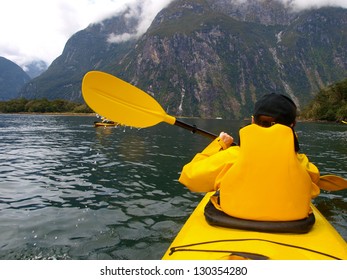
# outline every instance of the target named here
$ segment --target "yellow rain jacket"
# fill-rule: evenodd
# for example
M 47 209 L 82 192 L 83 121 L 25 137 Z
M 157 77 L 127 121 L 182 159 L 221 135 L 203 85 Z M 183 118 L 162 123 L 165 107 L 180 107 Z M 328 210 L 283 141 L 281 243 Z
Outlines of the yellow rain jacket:
M 294 149 L 294 137 L 292 129 L 284 125 L 276 124 L 268 128 L 266 128 L 253 124 L 240 129 L 241 146 L 235 146 L 225 149 L 224 143 L 218 138 L 205 148 L 202 153 L 197 154 L 190 163 L 184 166 L 179 181 L 193 191 L 202 192 L 207 192 L 220 189 L 220 208 L 227 214 L 231 216 L 246 219 L 264 221 L 288 221 L 306 218 L 310 211 L 311 198 L 315 197 L 321 192 L 316 184 L 319 180 L 319 172 L 316 166 L 309 162 L 307 157 L 303 154 L 297 154 Z

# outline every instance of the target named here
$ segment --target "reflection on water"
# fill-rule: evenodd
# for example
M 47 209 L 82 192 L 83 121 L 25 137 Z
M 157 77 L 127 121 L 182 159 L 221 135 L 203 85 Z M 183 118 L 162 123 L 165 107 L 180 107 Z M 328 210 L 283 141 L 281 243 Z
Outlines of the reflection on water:
M 193 194 L 178 183 L 177 179 L 182 166 L 207 144 L 209 140 L 176 127 L 163 124 L 147 129 L 133 129 L 126 127 L 93 128 L 93 117 L 41 116 L 43 115 L 0 115 L 0 225 L 0 259 L 160 259 L 169 244 L 201 198 L 201 194 Z M 336 124 L 303 124 L 298 125 L 298 133 L 302 143 L 302 149 L 323 173 L 329 173 L 347 177 L 346 164 L 346 127 Z M 315 202 L 319 208 L 347 240 L 346 191 L 337 193 L 323 193 Z M 242 123 L 218 120 L 194 120 L 198 126 L 216 133 L 222 130 L 237 134 L 238 129 Z

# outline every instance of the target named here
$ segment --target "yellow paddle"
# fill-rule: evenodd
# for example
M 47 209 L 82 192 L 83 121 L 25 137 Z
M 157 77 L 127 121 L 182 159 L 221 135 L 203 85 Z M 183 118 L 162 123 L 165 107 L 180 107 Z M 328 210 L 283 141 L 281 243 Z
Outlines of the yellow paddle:
M 178 126 L 190 130 L 190 131 L 210 138 L 215 139 L 217 135 L 198 128 L 196 126 L 188 124 L 178 120 L 174 117 L 167 114 L 156 100 L 145 92 L 126 82 L 116 77 L 106 73 L 98 71 L 90 71 L 84 77 L 82 83 L 82 95 L 87 104 L 91 108 L 97 113 L 112 121 L 125 125 L 141 128 L 153 126 L 161 122 L 165 122 L 169 124 Z M 335 191 L 347 189 L 347 184 L 346 180 L 338 176 L 332 175 L 321 176 L 318 184 L 321 189 L 329 191 Z
M 91 71 L 84 76 L 82 84 L 82 91 L 83 97 L 88 106 L 93 109 L 96 113 L 121 124 L 134 127 L 143 128 L 153 126 L 161 122 L 165 122 L 169 124 L 178 126 L 189 130 L 192 132 L 215 139 L 217 135 L 198 128 L 194 125 L 190 125 L 178 120 L 174 117 L 167 114 L 156 100 L 146 93 L 132 85 L 116 77 L 106 73 L 97 71 Z
M 341 177 L 334 175 L 322 175 L 324 176 L 320 176 L 320 179 L 318 183 L 319 188 L 328 191 L 337 191 L 347 189 L 347 180 Z

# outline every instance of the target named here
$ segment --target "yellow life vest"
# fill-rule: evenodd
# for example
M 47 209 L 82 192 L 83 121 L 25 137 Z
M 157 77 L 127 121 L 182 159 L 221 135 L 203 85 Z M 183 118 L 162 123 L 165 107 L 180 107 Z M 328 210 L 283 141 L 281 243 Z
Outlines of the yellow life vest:
M 220 185 L 214 187 L 220 189 L 220 207 L 227 214 L 239 218 L 263 221 L 287 221 L 303 219 L 307 217 L 310 211 L 311 191 L 311 180 L 310 176 L 306 170 L 300 163 L 294 150 L 294 137 L 292 129 L 284 125 L 276 124 L 268 128 L 266 128 L 253 124 L 240 129 L 240 134 L 241 144 L 239 156 L 233 165 L 223 175 L 223 171 L 215 182 Z

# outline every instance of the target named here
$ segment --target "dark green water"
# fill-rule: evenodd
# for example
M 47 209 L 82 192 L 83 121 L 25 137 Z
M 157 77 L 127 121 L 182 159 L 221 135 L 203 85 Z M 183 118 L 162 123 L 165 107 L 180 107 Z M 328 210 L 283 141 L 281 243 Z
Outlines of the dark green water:
M 32 115 L 0 115 L 0 259 L 160 259 L 174 237 L 203 195 L 192 193 L 177 182 L 181 167 L 210 142 L 209 140 L 177 127 L 164 124 L 142 130 L 127 128 L 93 128 L 94 117 L 79 117 Z M 347 125 L 337 124 L 299 123 L 297 129 L 301 143 L 302 150 L 320 169 L 322 174 L 336 174 L 347 178 Z M 347 191 L 332 193 L 323 193 L 314 201 L 321 211 L 342 235 L 347 241 Z M 222 130 L 236 135 L 242 123 L 220 120 L 186 120 L 216 134 Z

